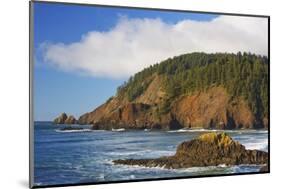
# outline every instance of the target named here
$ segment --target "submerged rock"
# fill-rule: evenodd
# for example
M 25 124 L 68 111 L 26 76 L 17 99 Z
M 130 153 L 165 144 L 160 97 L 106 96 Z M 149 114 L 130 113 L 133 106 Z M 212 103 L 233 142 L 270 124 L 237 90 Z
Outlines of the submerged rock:
M 69 116 L 68 117 L 66 113 L 62 113 L 59 117 L 55 118 L 53 122 L 56 124 L 76 124 L 77 122 L 77 121 L 74 116 L 71 115 Z
M 193 167 L 212 166 L 216 166 L 222 164 L 228 165 L 251 164 L 266 164 L 268 161 L 268 156 L 267 152 L 260 151 L 256 150 L 247 150 L 243 145 L 238 142 L 233 140 L 231 137 L 224 133 L 208 133 L 202 135 L 195 139 L 181 143 L 177 148 L 176 154 L 172 156 L 161 157 L 154 159 L 127 159 L 123 160 L 121 159 L 112 161 L 116 164 L 135 165 L 150 167 L 154 167 L 158 166 L 170 169 L 185 168 Z

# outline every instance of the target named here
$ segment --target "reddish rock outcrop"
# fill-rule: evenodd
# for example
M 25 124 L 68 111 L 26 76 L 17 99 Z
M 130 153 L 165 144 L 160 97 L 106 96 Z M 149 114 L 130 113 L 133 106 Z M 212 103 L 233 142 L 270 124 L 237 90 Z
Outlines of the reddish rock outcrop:
M 181 124 L 185 126 L 192 127 L 227 129 L 252 128 L 255 126 L 256 122 L 255 118 L 249 107 L 246 102 L 242 98 L 230 99 L 230 97 L 224 88 L 220 87 L 214 87 L 204 92 L 197 92 L 192 95 L 184 96 L 179 99 L 174 103 L 172 111 Z
M 93 129 L 115 129 L 119 128 L 132 129 L 146 129 L 144 128 L 153 129 L 166 129 L 164 130 L 177 129 L 182 128 L 182 124 L 181 126 L 176 119 L 172 117 L 172 114 L 166 114 L 165 116 L 159 117 L 155 116 L 154 108 L 149 105 L 140 103 L 128 103 L 112 112 L 108 115 L 93 123 Z
M 152 81 L 148 89 L 156 91 L 152 98 L 153 93 L 147 91 L 133 102 L 129 102 L 125 97 L 119 96 L 113 98 L 93 111 L 85 114 L 80 117 L 78 121 L 79 124 L 93 124 L 93 129 L 115 129 L 119 128 L 136 129 L 169 129 L 192 128 L 234 129 L 267 128 L 268 122 L 267 118 L 256 117 L 250 109 L 248 103 L 241 97 L 232 99 L 225 89 L 222 87 L 212 87 L 205 91 L 198 92 L 188 95 L 183 95 L 175 99 L 171 104 L 168 113 L 159 113 L 159 109 L 165 100 L 163 91 L 161 93 L 161 82 L 158 86 Z

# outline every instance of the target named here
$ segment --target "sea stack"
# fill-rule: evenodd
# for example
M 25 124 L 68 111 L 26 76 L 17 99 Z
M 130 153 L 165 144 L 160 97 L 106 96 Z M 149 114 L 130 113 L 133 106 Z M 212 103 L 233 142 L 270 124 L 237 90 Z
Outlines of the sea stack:
M 148 167 L 163 167 L 169 169 L 185 168 L 194 167 L 217 166 L 221 164 L 229 165 L 250 164 L 268 164 L 268 153 L 263 151 L 253 150 L 246 150 L 245 146 L 234 140 L 228 135 L 224 133 L 208 133 L 202 135 L 195 139 L 181 143 L 177 148 L 175 155 L 171 156 L 167 156 L 154 159 L 121 159 L 113 161 L 116 164 L 132 165 L 136 165 Z
M 76 124 L 77 122 L 77 121 L 74 116 L 70 115 L 69 117 L 66 113 L 62 113 L 61 115 L 54 119 L 53 123 L 58 124 Z
M 70 117 L 69 115 L 65 121 L 65 124 L 76 124 L 77 122 L 77 121 L 74 116 L 70 115 Z

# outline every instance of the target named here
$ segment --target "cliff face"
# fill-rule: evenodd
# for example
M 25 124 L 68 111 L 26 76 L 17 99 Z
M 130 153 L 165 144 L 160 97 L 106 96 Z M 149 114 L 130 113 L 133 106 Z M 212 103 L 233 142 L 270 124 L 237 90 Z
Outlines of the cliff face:
M 108 102 L 102 105 L 93 111 L 85 114 L 80 117 L 78 122 L 81 124 L 93 124 L 93 129 L 115 129 L 119 128 L 136 129 L 163 129 L 198 128 L 229 129 L 252 128 L 267 128 L 267 118 L 256 118 L 246 102 L 242 97 L 233 99 L 230 96 L 223 87 L 213 87 L 203 92 L 196 92 L 191 95 L 184 95 L 174 100 L 171 104 L 171 108 L 168 113 L 160 114 L 159 111 L 159 107 L 165 100 L 163 91 L 161 91 L 161 85 L 159 82 L 157 87 L 153 86 L 149 86 L 148 89 L 152 88 L 158 92 L 152 93 L 154 92 L 150 90 L 147 91 L 133 102 L 129 102 L 125 99 L 118 97 L 113 98 Z M 150 85 L 154 85 L 153 81 Z
M 181 124 L 186 127 L 216 128 L 221 129 L 232 129 L 247 128 L 262 127 L 262 125 L 258 125 L 259 120 L 255 118 L 249 107 L 243 98 L 230 99 L 230 96 L 223 87 L 213 87 L 205 92 L 198 92 L 192 95 L 184 96 L 177 100 L 173 106 L 172 112 Z
M 78 121 L 79 124 L 93 124 L 93 129 L 110 129 L 115 128 L 144 129 L 164 129 L 197 128 L 231 129 L 268 128 L 268 69 L 267 58 L 250 54 L 216 54 L 192 53 L 168 59 L 158 64 L 151 66 L 136 74 L 125 83 L 117 89 L 117 94 L 106 102 L 94 110 L 81 116 Z

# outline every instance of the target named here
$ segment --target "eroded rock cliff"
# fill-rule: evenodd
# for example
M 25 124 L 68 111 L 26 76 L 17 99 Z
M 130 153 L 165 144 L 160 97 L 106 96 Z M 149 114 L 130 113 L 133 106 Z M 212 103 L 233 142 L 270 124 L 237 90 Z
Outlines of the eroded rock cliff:
M 213 54 L 199 53 L 190 53 L 167 59 L 158 64 L 148 67 L 137 73 L 122 85 L 118 87 L 116 95 L 103 104 L 92 111 L 81 115 L 78 121 L 79 124 L 93 124 L 93 129 L 110 129 L 114 128 L 143 129 L 163 129 L 196 128 L 233 129 L 245 129 L 252 128 L 257 129 L 264 128 L 268 128 L 268 99 L 269 95 L 268 90 L 268 61 L 267 57 L 244 53 L 231 54 L 229 53 L 217 53 Z
M 151 95 L 146 98 L 144 94 L 133 102 L 129 102 L 119 97 L 115 97 L 108 102 L 102 105 L 92 112 L 84 114 L 80 117 L 78 122 L 81 124 L 93 124 L 93 129 L 110 129 L 114 128 L 143 129 L 169 129 L 192 128 L 234 129 L 265 128 L 267 127 L 267 118 L 262 119 L 255 116 L 244 99 L 241 97 L 233 99 L 222 86 L 216 86 L 202 92 L 196 92 L 190 95 L 183 95 L 173 101 L 170 110 L 166 113 L 160 113 L 159 108 L 165 99 L 161 101 L 160 97 L 152 97 L 157 99 L 157 103 L 155 103 L 147 98 L 152 98 Z M 157 91 L 161 91 L 158 88 Z

